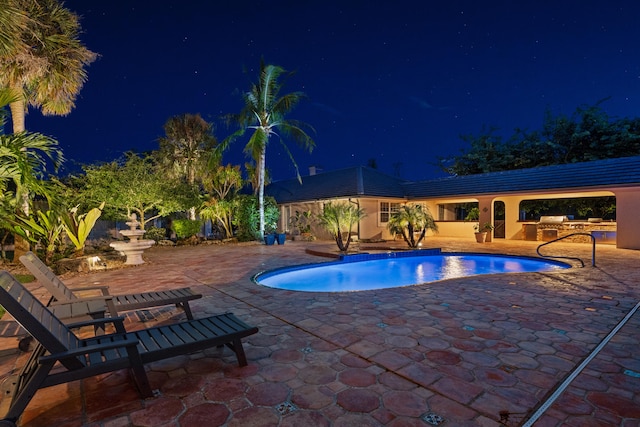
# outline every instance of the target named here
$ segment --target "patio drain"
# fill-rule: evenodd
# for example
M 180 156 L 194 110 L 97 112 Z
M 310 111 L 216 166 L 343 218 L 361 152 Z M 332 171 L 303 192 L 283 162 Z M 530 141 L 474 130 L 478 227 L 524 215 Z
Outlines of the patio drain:
M 423 421 L 431 425 L 437 426 L 443 424 L 445 421 L 445 419 L 439 415 L 432 412 L 431 412 L 424 414 L 421 418 Z
M 275 406 L 275 408 L 278 413 L 279 414 L 283 416 L 290 414 L 297 411 L 299 409 L 296 405 L 289 401 L 286 401 L 282 403 Z
M 514 366 L 508 365 L 502 365 L 498 368 L 501 370 L 508 373 L 512 373 L 516 371 L 518 368 Z

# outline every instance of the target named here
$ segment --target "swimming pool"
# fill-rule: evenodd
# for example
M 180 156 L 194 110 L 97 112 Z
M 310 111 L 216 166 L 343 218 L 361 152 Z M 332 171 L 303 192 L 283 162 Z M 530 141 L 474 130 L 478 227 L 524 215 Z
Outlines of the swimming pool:
M 442 253 L 438 250 L 418 251 L 396 252 L 381 254 L 366 254 L 344 257 L 339 261 L 283 268 L 257 274 L 253 279 L 258 284 L 273 288 L 289 290 L 313 292 L 337 292 L 370 290 L 405 286 L 447 279 L 486 274 L 524 272 L 553 271 L 568 268 L 567 264 L 545 259 L 498 255 L 458 253 Z

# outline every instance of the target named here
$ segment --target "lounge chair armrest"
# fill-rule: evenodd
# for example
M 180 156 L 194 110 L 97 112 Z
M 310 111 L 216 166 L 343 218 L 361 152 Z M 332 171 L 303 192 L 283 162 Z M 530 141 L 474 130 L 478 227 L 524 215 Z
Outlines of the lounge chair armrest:
M 45 356 L 41 356 L 38 360 L 43 364 L 47 362 L 63 360 L 72 357 L 80 356 L 89 353 L 101 352 L 101 351 L 125 347 L 134 347 L 138 344 L 138 340 L 134 338 L 127 338 L 121 340 L 87 346 L 69 350 L 64 352 L 52 354 Z
M 78 322 L 67 324 L 67 327 L 71 329 L 78 328 L 86 326 L 92 326 L 103 325 L 113 323 L 116 329 L 117 333 L 125 333 L 126 331 L 124 327 L 124 317 L 110 317 L 108 318 L 99 318 Z
M 93 286 L 73 287 L 69 287 L 69 289 L 75 293 L 75 292 L 79 292 L 97 290 L 101 291 L 103 296 L 109 295 L 109 286 L 105 285 L 95 285 Z
M 96 301 L 100 300 L 105 302 L 114 298 L 110 295 L 98 295 L 96 296 L 77 298 L 72 300 L 60 301 L 56 300 L 49 303 L 49 306 L 55 306 L 73 303 L 79 302 L 92 301 Z

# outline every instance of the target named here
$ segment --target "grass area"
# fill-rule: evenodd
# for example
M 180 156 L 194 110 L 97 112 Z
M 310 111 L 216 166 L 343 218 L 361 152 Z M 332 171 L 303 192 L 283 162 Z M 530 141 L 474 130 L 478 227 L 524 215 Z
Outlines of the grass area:
M 29 283 L 35 280 L 35 276 L 28 274 L 14 274 L 14 277 L 21 283 Z M 2 318 L 5 312 L 5 310 L 1 305 L 0 307 L 0 319 Z

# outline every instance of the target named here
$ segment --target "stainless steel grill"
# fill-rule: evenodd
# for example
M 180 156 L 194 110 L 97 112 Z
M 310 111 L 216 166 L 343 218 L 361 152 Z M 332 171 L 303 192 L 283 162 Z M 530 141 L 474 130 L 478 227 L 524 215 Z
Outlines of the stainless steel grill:
M 557 230 L 559 229 L 563 229 L 567 220 L 568 222 L 568 216 L 541 216 L 539 221 L 537 225 L 539 229 L 553 229 Z

